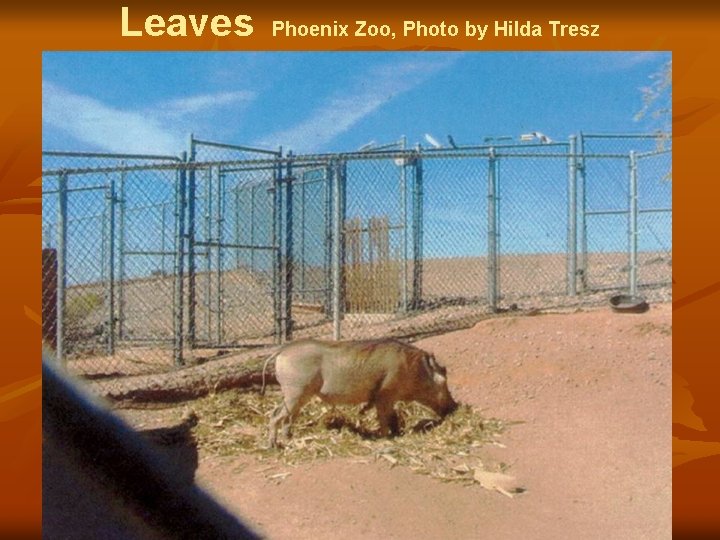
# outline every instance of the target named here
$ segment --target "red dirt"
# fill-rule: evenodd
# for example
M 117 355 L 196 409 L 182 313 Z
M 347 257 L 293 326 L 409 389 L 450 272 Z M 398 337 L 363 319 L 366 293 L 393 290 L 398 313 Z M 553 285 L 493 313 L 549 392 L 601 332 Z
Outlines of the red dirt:
M 486 449 L 485 465 L 504 463 L 527 491 L 511 499 L 476 485 L 469 487 L 441 482 L 383 462 L 362 462 L 337 459 L 294 468 L 245 456 L 227 459 L 201 453 L 196 479 L 268 538 L 318 539 L 355 538 L 422 539 L 610 538 L 653 539 L 671 538 L 671 305 L 655 305 L 643 315 L 616 314 L 606 309 L 578 313 L 502 318 L 483 321 L 472 328 L 422 340 L 417 345 L 433 351 L 448 368 L 450 386 L 457 399 L 481 408 L 486 416 L 519 421 L 500 437 L 505 448 L 491 446 Z M 291 474 L 279 481 L 268 480 L 268 467 Z

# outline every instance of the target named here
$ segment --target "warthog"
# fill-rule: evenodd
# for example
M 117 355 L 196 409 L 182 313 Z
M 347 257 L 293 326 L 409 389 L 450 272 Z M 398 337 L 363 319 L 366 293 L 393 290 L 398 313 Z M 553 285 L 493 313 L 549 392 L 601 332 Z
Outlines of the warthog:
M 330 404 L 366 404 L 363 410 L 375 405 L 382 437 L 399 432 L 398 419 L 393 405 L 399 401 L 416 401 L 430 408 L 443 418 L 459 406 L 448 391 L 445 367 L 438 364 L 433 355 L 413 346 L 391 339 L 342 342 L 325 342 L 314 340 L 301 340 L 285 346 L 265 361 L 263 376 L 269 360 L 276 359 L 276 377 L 281 387 L 283 400 L 274 411 L 270 421 L 269 446 L 276 447 L 278 427 L 282 425 L 283 435 L 289 438 L 292 421 L 304 405 L 315 395 Z

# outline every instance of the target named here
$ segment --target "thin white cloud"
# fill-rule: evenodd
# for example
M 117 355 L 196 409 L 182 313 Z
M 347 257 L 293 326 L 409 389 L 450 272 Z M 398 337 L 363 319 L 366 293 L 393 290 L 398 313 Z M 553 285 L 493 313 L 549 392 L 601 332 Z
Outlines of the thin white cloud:
M 583 53 L 590 54 L 590 62 L 586 63 L 587 70 L 601 72 L 612 72 L 628 70 L 644 64 L 655 63 L 665 57 L 665 53 L 653 51 L 643 51 L 595 53 Z
M 160 114 L 166 115 L 172 117 L 181 117 L 211 110 L 230 105 L 249 104 L 254 99 L 255 93 L 248 91 L 239 91 L 237 92 L 227 92 L 221 93 L 200 95 L 176 99 L 160 104 L 159 109 Z
M 273 133 L 256 144 L 267 147 L 284 146 L 298 152 L 312 152 L 318 150 L 339 135 L 347 131 L 364 118 L 373 113 L 395 97 L 416 87 L 438 72 L 456 61 L 459 55 L 448 55 L 443 58 L 436 58 L 425 60 L 413 60 L 396 63 L 390 63 L 368 70 L 352 87 L 344 88 L 326 99 L 324 103 L 311 112 L 307 118 L 294 126 Z
M 158 122 L 144 114 L 125 111 L 108 106 L 93 98 L 72 93 L 54 84 L 43 81 L 42 91 L 43 97 L 43 122 L 87 144 L 112 152 L 143 153 L 165 153 L 176 154 L 179 148 L 183 148 L 184 138 L 170 132 Z
M 211 113 L 217 108 L 227 106 L 241 106 L 251 102 L 255 95 L 249 92 L 229 92 L 194 96 L 167 101 L 142 111 L 124 110 L 107 105 L 92 97 L 75 94 L 47 81 L 43 81 L 43 122 L 67 134 L 84 143 L 110 152 L 131 153 L 158 153 L 175 155 L 186 146 L 188 128 L 198 116 Z

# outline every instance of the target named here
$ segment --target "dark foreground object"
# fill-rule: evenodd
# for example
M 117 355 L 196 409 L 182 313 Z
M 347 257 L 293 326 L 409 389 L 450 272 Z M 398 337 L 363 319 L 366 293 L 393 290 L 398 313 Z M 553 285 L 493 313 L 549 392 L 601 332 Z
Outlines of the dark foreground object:
M 260 538 L 196 485 L 181 471 L 119 419 L 76 388 L 44 359 L 43 369 L 43 538 L 104 538 L 108 539 L 219 538 Z

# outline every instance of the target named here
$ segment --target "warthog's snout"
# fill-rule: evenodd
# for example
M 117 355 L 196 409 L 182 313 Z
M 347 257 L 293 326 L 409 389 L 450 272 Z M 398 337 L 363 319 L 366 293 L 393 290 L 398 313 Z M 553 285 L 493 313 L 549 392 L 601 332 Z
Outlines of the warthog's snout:
M 453 413 L 457 410 L 459 406 L 458 402 L 451 398 L 450 397 L 450 401 L 447 405 L 444 410 L 441 414 L 442 418 Z
M 459 403 L 455 401 L 449 393 L 446 399 L 440 401 L 435 405 L 431 407 L 437 415 L 443 418 L 451 414 L 457 410 L 459 406 Z

